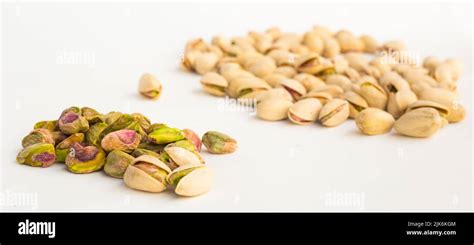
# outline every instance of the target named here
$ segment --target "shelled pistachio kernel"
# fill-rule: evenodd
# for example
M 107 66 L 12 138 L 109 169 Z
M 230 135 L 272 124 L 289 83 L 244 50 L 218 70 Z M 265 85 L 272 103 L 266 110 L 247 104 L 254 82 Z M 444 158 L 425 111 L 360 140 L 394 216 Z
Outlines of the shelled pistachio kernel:
M 317 99 L 313 98 L 305 98 L 307 99 L 302 99 L 298 101 L 291 106 L 288 111 L 288 117 L 293 123 L 302 125 L 309 124 L 317 120 L 318 116 L 322 106 L 321 102 Z
M 166 178 L 171 171 L 167 165 L 155 157 L 147 155 L 141 155 L 133 160 L 128 167 L 125 172 L 123 177 L 125 184 L 129 187 L 133 189 L 149 192 L 161 192 L 165 190 L 167 186 Z
M 105 163 L 105 159 L 106 153 L 101 149 L 97 147 L 93 146 L 83 146 L 78 143 L 74 143 L 71 148 L 70 153 L 66 158 L 65 162 L 68 169 L 71 172 L 80 174 L 93 172 L 101 169 Z
M 158 99 L 160 97 L 162 89 L 162 85 L 161 83 L 156 77 L 149 73 L 145 73 L 141 77 L 140 76 L 138 89 L 139 93 L 148 98 L 154 99 Z
M 35 167 L 48 167 L 55 162 L 55 152 L 53 144 L 45 143 L 37 143 L 28 146 L 25 148 L 18 154 L 16 159 L 18 163 L 23 164 L 29 165 Z
M 208 167 L 204 165 L 198 164 L 186 164 L 188 165 L 181 166 L 177 168 L 170 173 L 167 178 L 168 183 L 175 185 L 175 193 L 181 196 L 188 196 L 188 197 L 200 195 L 205 193 L 209 191 L 213 183 L 214 177 L 212 170 Z
M 106 158 L 106 161 L 104 167 L 104 172 L 108 175 L 117 178 L 123 178 L 123 176 L 126 170 L 131 163 L 135 158 L 132 156 L 122 151 L 118 150 L 114 150 L 108 154 Z
M 339 99 L 335 98 L 337 99 L 332 99 L 327 102 L 322 108 L 319 114 L 319 120 L 322 125 L 330 127 L 339 125 L 340 124 L 344 122 L 349 116 L 349 103 L 345 100 Z
M 234 152 L 237 148 L 237 141 L 228 135 L 220 132 L 214 131 L 210 131 L 205 133 L 202 137 L 202 141 L 208 151 L 214 154 L 225 154 Z
M 209 72 L 205 74 L 204 75 L 200 81 L 203 87 L 204 91 L 212 95 L 219 96 L 224 96 L 226 95 L 226 91 L 225 91 L 228 85 L 228 83 L 226 79 L 222 76 L 215 72 Z
M 108 134 L 102 139 L 101 144 L 102 148 L 106 151 L 109 152 L 113 150 L 121 150 L 129 153 L 136 149 L 140 143 L 142 137 L 133 130 L 125 129 L 121 130 L 115 131 Z
M 42 128 L 37 128 L 39 129 L 35 129 L 28 134 L 28 135 L 24 137 L 22 141 L 22 145 L 23 147 L 27 147 L 27 146 L 39 143 L 44 143 L 55 144 L 55 140 L 54 140 L 52 132 L 50 130 Z
M 395 122 L 395 120 L 391 114 L 383 110 L 376 108 L 367 108 L 360 112 L 355 119 L 356 124 L 361 132 L 367 135 L 374 135 L 388 133 L 392 128 Z
M 440 116 L 438 111 L 432 108 L 420 108 L 408 112 L 403 115 L 396 121 L 394 125 L 394 129 L 400 134 L 412 137 L 422 138 L 429 137 L 436 133 L 442 125 L 442 120 Z

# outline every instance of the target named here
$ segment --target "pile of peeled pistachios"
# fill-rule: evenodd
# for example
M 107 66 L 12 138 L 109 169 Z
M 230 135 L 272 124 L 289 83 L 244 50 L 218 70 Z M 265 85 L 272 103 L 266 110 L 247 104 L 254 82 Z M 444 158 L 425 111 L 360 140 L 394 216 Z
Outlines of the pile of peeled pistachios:
M 23 150 L 17 156 L 18 163 L 38 167 L 48 167 L 54 163 L 64 163 L 70 172 L 80 174 L 89 173 L 103 169 L 107 175 L 118 178 L 122 178 L 127 186 L 138 190 L 150 192 L 160 192 L 166 189 L 168 185 L 173 185 L 175 193 L 182 196 L 194 196 L 202 194 L 209 190 L 213 181 L 213 173 L 209 167 L 205 165 L 200 153 L 202 144 L 213 154 L 222 154 L 235 152 L 238 143 L 228 135 L 214 131 L 210 131 L 204 134 L 202 139 L 193 131 L 189 129 L 182 130 L 159 123 L 152 124 L 148 118 L 139 113 L 127 114 L 116 112 L 102 114 L 89 107 L 71 107 L 64 110 L 57 120 L 37 122 L 32 130 L 22 141 Z
M 458 101 L 457 81 L 462 71 L 462 64 L 454 59 L 441 60 L 434 57 L 426 57 L 421 64 L 406 50 L 403 42 L 397 40 L 380 43 L 374 38 L 368 35 L 357 36 L 346 30 L 335 32 L 317 25 L 303 34 L 282 32 L 279 28 L 271 28 L 261 32 L 250 31 L 247 35 L 228 38 L 216 35 L 209 44 L 200 38 L 190 40 L 186 45 L 181 64 L 182 69 L 203 75 L 201 81 L 204 91 L 215 96 L 229 96 L 246 105 L 256 106 L 256 117 L 271 121 L 288 119 L 295 124 L 308 124 L 318 121 L 324 126 L 330 127 L 339 125 L 349 118 L 355 119 L 356 125 L 363 134 L 370 135 L 389 133 L 393 127 L 399 134 L 414 137 L 430 137 L 446 124 L 458 122 L 464 119 L 466 113 L 464 108 Z

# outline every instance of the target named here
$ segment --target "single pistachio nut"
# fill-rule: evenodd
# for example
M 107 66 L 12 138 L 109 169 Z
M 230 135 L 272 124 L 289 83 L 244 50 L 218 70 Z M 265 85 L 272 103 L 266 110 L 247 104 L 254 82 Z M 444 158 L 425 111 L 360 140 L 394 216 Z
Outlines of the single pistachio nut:
M 395 120 L 391 114 L 383 110 L 376 108 L 367 108 L 359 113 L 355 119 L 356 124 L 361 132 L 367 135 L 375 135 L 388 133 L 392 128 L 395 122 Z
M 298 81 L 293 79 L 285 79 L 280 82 L 280 86 L 287 90 L 290 93 L 294 100 L 300 100 L 298 99 L 305 95 L 307 91 L 306 90 L 304 86 Z
M 274 72 L 277 68 L 275 62 L 272 58 L 263 56 L 265 57 L 263 57 L 255 59 L 250 62 L 248 62 L 245 66 L 246 69 L 251 72 L 258 77 L 262 78 Z
M 103 115 L 94 109 L 89 107 L 82 107 L 81 109 L 81 113 L 84 118 L 89 122 L 89 125 L 92 125 L 96 123 L 103 122 L 104 122 L 104 115 Z
M 313 90 L 314 91 L 311 91 L 301 98 L 305 99 L 308 98 L 313 98 L 318 99 L 321 103 L 323 105 L 327 103 L 327 101 L 331 100 L 333 97 L 330 93 L 326 92 L 322 92 Z
M 350 32 L 346 30 L 342 30 L 338 32 L 337 32 L 335 36 L 341 48 L 341 52 L 345 53 L 353 51 L 354 52 L 362 52 L 364 48 L 364 42 Z
M 421 92 L 419 96 L 419 100 L 426 100 L 435 102 L 443 105 L 447 107 L 450 112 L 448 116 L 448 121 L 451 123 L 462 121 L 465 117 L 466 112 L 464 106 L 458 102 L 457 95 L 450 91 L 438 88 L 429 88 L 431 89 L 426 89 Z
M 309 55 L 304 55 L 298 58 L 295 63 L 295 67 L 298 72 L 303 72 L 311 74 L 318 76 L 324 76 L 329 75 L 335 73 L 335 69 L 334 66 L 330 60 L 318 55 L 314 54 L 307 54 Z
M 141 132 L 147 132 L 151 126 L 151 122 L 150 121 L 147 117 L 140 113 L 132 113 L 131 115 L 133 118 L 138 124 L 142 129 Z
M 288 111 L 288 117 L 293 123 L 302 125 L 309 124 L 316 121 L 322 106 L 321 102 L 317 99 L 313 98 L 305 98 L 307 99 L 302 99 L 298 101 L 291 106 Z
M 34 125 L 34 129 L 38 129 L 41 128 L 46 129 L 51 131 L 55 131 L 58 130 L 57 123 L 58 121 L 56 120 L 52 120 L 54 121 L 42 121 L 38 122 Z
M 70 149 L 74 143 L 81 143 L 83 142 L 85 137 L 83 133 L 77 133 L 71 135 L 56 145 L 55 150 L 56 158 L 56 162 L 64 163 L 66 159 L 68 154 L 70 153 Z
M 287 100 L 291 102 L 293 101 L 293 98 L 289 92 L 285 89 L 281 87 L 279 88 L 275 88 L 268 90 L 263 93 L 260 94 L 255 98 L 257 103 L 264 100 L 274 98 L 279 99 L 283 99 Z
M 449 123 L 448 122 L 449 115 L 450 113 L 449 108 L 441 104 L 432 101 L 422 100 L 418 100 L 407 107 L 406 112 L 407 112 L 421 108 L 432 108 L 438 111 L 442 119 L 442 126 L 444 126 Z
M 18 154 L 16 159 L 18 163 L 27 165 L 35 167 L 48 167 L 55 162 L 55 152 L 53 144 L 45 143 L 38 143 L 36 144 L 30 145 L 25 148 Z
M 272 72 L 276 74 L 280 74 L 288 78 L 290 78 L 294 77 L 297 73 L 293 66 L 279 66 Z
M 175 169 L 169 174 L 167 178 L 167 182 L 175 186 L 175 193 L 181 196 L 188 196 L 188 197 L 201 195 L 209 191 L 213 183 L 214 176 L 212 170 L 208 167 L 204 165 L 195 165 L 191 164 L 189 165 L 181 166 Z
M 364 45 L 364 52 L 369 53 L 375 53 L 377 50 L 379 46 L 379 44 L 377 40 L 371 36 L 369 35 L 362 35 L 360 38 Z
M 106 151 L 109 152 L 113 150 L 120 150 L 125 152 L 130 153 L 137 148 L 140 143 L 141 139 L 141 135 L 138 134 L 133 130 L 124 129 L 122 130 L 115 131 L 108 134 L 102 139 L 101 144 L 102 148 Z
M 195 57 L 194 64 L 194 68 L 197 73 L 202 75 L 213 70 L 217 64 L 219 57 L 218 55 L 212 52 L 203 52 L 205 53 L 200 53 Z
M 325 85 L 325 82 L 321 79 L 318 77 L 314 76 L 310 74 L 304 73 L 299 73 L 293 77 L 293 79 L 299 81 L 306 89 L 306 91 L 311 91 Z
M 104 129 L 108 126 L 106 123 L 102 122 L 101 123 L 97 123 L 91 126 L 89 130 L 85 133 L 86 141 L 88 144 L 93 145 L 99 147 L 101 146 L 100 137 L 101 134 Z
M 68 111 L 63 114 L 58 121 L 58 124 L 60 131 L 67 135 L 70 135 L 76 133 L 83 132 L 87 132 L 89 129 L 89 124 L 87 120 L 78 113 L 77 113 L 73 111 Z
M 336 126 L 344 122 L 348 118 L 350 113 L 349 108 L 349 103 L 345 100 L 335 98 L 337 99 L 332 99 L 327 102 L 322 108 L 319 114 L 319 120 L 322 125 L 330 127 Z
M 307 46 L 311 52 L 322 54 L 322 53 L 324 49 L 324 42 L 323 37 L 322 37 L 316 33 L 312 32 L 306 32 L 303 38 L 303 44 Z
M 182 166 L 188 164 L 202 164 L 202 162 L 200 158 L 193 152 L 182 147 L 177 146 L 174 146 L 170 147 L 165 147 L 164 151 L 169 157 L 172 162 L 179 166 Z
M 185 135 L 182 130 L 165 126 L 156 129 L 149 134 L 148 135 L 147 139 L 152 143 L 157 144 L 166 144 L 175 142 L 180 140 L 185 139 Z
M 118 112 L 110 112 L 104 115 L 104 117 L 105 123 L 108 124 L 108 125 L 113 123 L 120 118 L 123 114 L 124 113 Z
M 283 120 L 287 118 L 288 109 L 292 106 L 293 102 L 286 99 L 278 98 L 270 98 L 261 101 L 257 104 L 256 115 L 261 119 L 270 121 L 274 121 Z
M 437 110 L 430 108 L 419 108 L 408 112 L 403 115 L 395 122 L 394 127 L 397 132 L 402 135 L 413 137 L 421 138 L 430 137 L 438 131 L 442 124 L 442 120 Z
M 346 101 L 348 101 L 349 105 L 350 117 L 351 118 L 355 119 L 359 113 L 369 107 L 366 101 L 358 94 L 352 91 L 346 91 L 343 96 Z
M 141 77 L 140 76 L 138 89 L 139 93 L 148 98 L 153 99 L 157 99 L 160 97 L 162 89 L 162 85 L 161 83 L 156 77 L 149 73 L 145 73 Z
M 200 138 L 199 137 L 193 130 L 189 129 L 183 129 L 183 133 L 185 138 L 191 142 L 193 144 L 196 151 L 199 152 L 201 151 L 202 143 Z
M 22 146 L 25 147 L 29 146 L 34 144 L 41 143 L 55 144 L 55 140 L 51 131 L 47 129 L 41 128 L 37 128 L 39 129 L 35 129 L 22 139 Z
M 158 153 L 159 153 L 165 148 L 166 144 L 155 144 L 151 142 L 143 142 L 141 143 L 140 143 L 137 149 L 143 149 L 151 151 Z
M 202 137 L 202 141 L 206 148 L 210 153 L 217 154 L 225 154 L 234 152 L 237 148 L 237 141 L 228 135 L 220 132 L 214 131 L 210 131 L 205 133 Z
M 268 75 L 263 79 L 273 88 L 279 86 L 281 82 L 282 81 L 289 78 L 282 74 L 273 73 Z
M 238 98 L 243 98 L 241 99 L 249 98 L 253 98 L 258 94 L 264 91 L 271 89 L 271 88 L 264 80 L 259 78 L 253 77 L 254 78 L 242 79 L 244 80 L 239 80 L 239 83 L 236 87 L 236 91 Z
M 174 147 L 180 147 L 185 149 L 193 153 L 199 159 L 202 164 L 205 164 L 205 161 L 196 149 L 194 143 L 193 143 L 189 140 L 185 139 L 173 143 L 167 144 L 164 149 L 162 154 L 166 154 L 167 155 L 166 150 L 167 148 Z M 175 169 L 172 167 L 173 165 L 174 164 L 168 165 L 170 159 L 173 160 L 167 156 L 165 156 L 165 158 L 167 157 L 169 158 L 165 161 L 162 161 L 166 164 L 172 169 Z
M 332 37 L 328 37 L 324 39 L 324 47 L 323 56 L 327 58 L 331 58 L 335 57 L 341 53 L 341 48 L 338 41 L 334 38 Z
M 138 157 L 142 155 L 150 155 L 157 158 L 160 158 L 160 154 L 154 151 L 142 148 L 137 148 L 130 154 L 134 157 Z
M 405 111 L 407 107 L 417 101 L 417 97 L 415 93 L 408 89 L 404 89 L 406 90 L 400 90 L 394 93 L 393 92 L 389 93 L 388 98 L 387 107 L 387 111 L 391 114 L 396 118 L 399 118 Z
M 143 155 L 134 159 L 130 164 L 126 170 L 123 176 L 124 181 L 127 186 L 133 189 L 149 192 L 157 193 L 165 190 L 167 186 L 167 177 L 171 170 L 167 165 L 155 157 L 147 155 Z
M 344 91 L 345 90 L 337 85 L 325 85 L 320 87 L 319 87 L 312 91 L 310 92 L 322 92 L 330 94 L 333 98 L 341 97 L 343 95 Z
M 360 86 L 359 93 L 366 101 L 370 107 L 373 107 L 381 109 L 385 109 L 388 99 L 386 92 L 377 84 L 369 81 L 365 81 L 365 82 L 360 83 L 359 88 Z
M 107 175 L 118 178 L 123 178 L 123 176 L 126 170 L 131 163 L 135 158 L 132 156 L 122 151 L 118 150 L 113 150 L 107 155 L 106 160 L 104 167 L 104 171 Z
M 401 76 L 398 73 L 390 71 L 389 72 L 385 72 L 379 81 L 381 87 L 384 89 L 386 93 L 395 93 L 401 90 L 409 90 L 410 86 L 408 82 Z
M 79 174 L 88 173 L 100 170 L 104 166 L 105 162 L 106 153 L 101 149 L 97 147 L 93 146 L 83 146 L 78 143 L 74 143 L 71 147 L 70 152 L 66 158 L 65 162 L 67 167 L 70 172 Z
M 110 124 L 103 130 L 102 131 L 99 136 L 100 140 L 101 140 L 107 135 L 112 132 L 120 130 L 125 129 L 133 130 L 138 133 L 142 136 L 146 136 L 146 131 L 142 128 L 143 122 L 140 122 L 140 119 L 137 120 L 137 115 L 126 114 L 122 114 L 114 121 Z
M 217 73 L 213 72 L 208 72 L 202 77 L 201 81 L 200 81 L 203 87 L 204 91 L 212 95 L 219 96 L 225 96 L 226 92 L 225 91 L 228 85 L 228 83 L 226 79 L 222 76 Z

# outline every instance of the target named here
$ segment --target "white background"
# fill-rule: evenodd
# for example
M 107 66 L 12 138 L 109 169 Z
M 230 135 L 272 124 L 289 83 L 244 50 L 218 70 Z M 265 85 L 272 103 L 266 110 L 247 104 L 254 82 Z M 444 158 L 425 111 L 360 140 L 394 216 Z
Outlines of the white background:
M 473 203 L 472 140 L 472 4 L 425 3 L 380 4 L 376 3 L 322 3 L 318 4 L 260 3 L 229 4 L 205 3 L 94 3 L 69 4 L 12 2 L 2 6 L 1 160 L 0 169 L 0 210 L 5 211 L 390 211 L 470 211 Z M 199 76 L 182 72 L 177 65 L 186 40 L 195 37 L 210 39 L 213 35 L 243 35 L 250 30 L 261 31 L 272 26 L 280 26 L 284 31 L 303 32 L 315 24 L 325 25 L 334 30 L 345 28 L 357 34 L 369 33 L 381 41 L 403 39 L 411 51 L 419 52 L 420 56 L 435 55 L 443 58 L 454 57 L 464 61 L 465 71 L 459 82 L 461 100 L 468 110 L 468 116 L 463 122 L 445 127 L 434 137 L 427 139 L 413 139 L 391 134 L 370 137 L 361 135 L 351 120 L 337 128 L 324 128 L 318 125 L 299 126 L 286 122 L 264 122 L 247 112 L 221 106 L 223 101 L 204 94 L 200 88 Z M 209 194 L 194 198 L 179 198 L 170 191 L 159 194 L 151 194 L 128 189 L 120 179 L 110 178 L 101 172 L 85 175 L 70 174 L 61 163 L 45 169 L 20 165 L 15 162 L 16 155 L 21 149 L 21 140 L 37 121 L 57 118 L 63 109 L 72 105 L 93 107 L 102 112 L 115 111 L 144 113 L 154 122 L 163 122 L 179 128 L 192 128 L 201 135 L 208 130 L 219 130 L 236 137 L 240 147 L 235 154 L 216 156 L 204 152 L 203 156 L 216 175 L 215 185 Z M 152 72 L 164 84 L 163 96 L 157 101 L 144 100 L 136 93 L 137 81 L 142 72 Z M 66 61 L 62 58 L 71 56 L 74 60 Z M 26 201 L 19 200 L 25 196 L 31 198 Z

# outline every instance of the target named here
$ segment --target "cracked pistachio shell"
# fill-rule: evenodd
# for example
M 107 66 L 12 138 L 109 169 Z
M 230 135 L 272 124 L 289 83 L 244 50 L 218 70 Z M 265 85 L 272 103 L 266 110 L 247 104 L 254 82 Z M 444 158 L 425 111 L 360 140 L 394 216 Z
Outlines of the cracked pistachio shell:
M 150 155 L 157 158 L 160 158 L 160 154 L 154 151 L 142 148 L 137 148 L 130 154 L 134 157 L 138 157 L 142 155 Z
M 387 107 L 387 111 L 391 114 L 396 118 L 399 118 L 405 111 L 407 107 L 417 101 L 417 97 L 415 93 L 414 93 L 410 90 L 399 90 L 398 92 L 394 93 L 389 93 Z
M 60 162 L 64 163 L 70 151 L 70 149 L 74 143 L 81 143 L 83 142 L 85 137 L 83 133 L 77 133 L 71 135 L 56 145 L 55 150 L 56 158 L 56 162 Z
M 255 78 L 251 78 L 239 80 L 239 83 L 236 88 L 236 92 L 239 98 L 252 98 L 255 93 L 257 93 L 271 89 L 271 87 L 262 79 L 254 77 Z
M 167 182 L 166 178 L 171 171 L 168 166 L 155 157 L 147 155 L 143 155 L 134 159 L 126 170 L 123 176 L 124 181 L 127 186 L 133 189 L 149 192 L 157 193 L 166 190 Z
M 204 160 L 196 149 L 194 144 L 190 141 L 186 139 L 172 143 L 169 144 L 168 143 L 164 149 L 165 150 L 167 149 L 165 148 L 176 147 L 180 147 L 185 149 L 193 153 L 199 160 L 203 165 L 205 162 Z M 168 161 L 171 159 L 166 151 L 163 153 L 169 156 L 165 156 L 165 159 L 168 158 L 164 163 L 169 164 L 167 163 L 171 163 L 171 166 L 169 165 L 172 170 L 173 169 L 175 168 L 171 167 L 174 164 Z
M 294 77 L 297 73 L 293 66 L 278 66 L 274 71 L 275 74 L 279 74 L 283 75 L 288 78 L 290 78 Z
M 104 115 L 103 115 L 94 109 L 89 107 L 82 107 L 81 110 L 82 116 L 88 121 L 90 125 L 104 121 Z
M 356 81 L 360 79 L 361 77 L 360 73 L 358 71 L 351 67 L 349 67 L 343 71 L 343 74 L 347 76 L 351 81 Z
M 367 135 L 375 135 L 388 133 L 392 128 L 395 122 L 395 120 L 391 114 L 383 110 L 376 108 L 367 108 L 359 113 L 355 119 L 356 124 L 361 132 Z
M 329 101 L 322 107 L 322 108 L 319 114 L 319 120 L 322 125 L 330 127 L 336 126 L 342 123 L 349 118 L 349 104 L 346 100 L 338 99 L 333 99 Z
M 148 139 L 151 143 L 158 144 L 163 144 L 172 143 L 180 140 L 185 139 L 185 135 L 182 130 L 176 128 L 172 128 L 165 126 L 156 129 L 148 135 Z
M 237 141 L 228 135 L 220 132 L 214 131 L 210 131 L 205 133 L 202 137 L 203 143 L 206 147 L 206 148 L 210 153 L 217 154 L 225 154 L 234 152 L 237 148 Z
M 291 95 L 286 89 L 282 88 L 274 88 L 269 90 L 264 92 L 265 93 L 260 94 L 255 98 L 257 102 L 258 103 L 264 100 L 269 99 L 282 99 L 287 100 L 291 102 L 293 101 L 293 97 Z
M 343 89 L 337 85 L 326 85 L 319 87 L 312 91 L 310 92 L 322 92 L 330 94 L 333 98 L 339 97 L 344 93 L 344 89 Z
M 362 35 L 360 38 L 360 39 L 364 45 L 364 49 L 363 51 L 367 53 L 375 53 L 377 50 L 379 46 L 379 44 L 377 40 L 371 36 L 369 35 Z
M 297 55 L 288 51 L 288 50 L 279 49 L 275 49 L 268 53 L 268 57 L 270 57 L 274 59 L 278 67 L 279 66 L 294 66 L 295 60 Z
M 87 143 L 95 146 L 100 147 L 100 136 L 103 130 L 108 126 L 107 124 L 102 122 L 103 123 L 97 123 L 91 126 L 89 130 L 85 133 L 86 141 Z
M 289 78 L 284 75 L 275 73 L 274 73 L 267 75 L 264 79 L 270 86 L 274 88 L 275 87 L 279 86 L 279 84 L 284 80 Z
M 122 151 L 118 150 L 114 150 L 107 155 L 106 161 L 104 167 L 104 172 L 108 175 L 117 178 L 123 178 L 123 176 L 126 170 L 131 163 L 135 158 L 132 156 Z
M 202 164 L 202 160 L 197 157 L 195 153 L 182 147 L 177 146 L 174 146 L 170 147 L 165 147 L 164 151 L 167 153 L 170 158 L 176 165 L 181 166 L 188 164 Z
M 352 89 L 353 85 L 353 84 L 349 78 L 347 76 L 339 74 L 332 74 L 334 75 L 329 75 L 325 80 L 327 85 L 334 85 L 338 86 L 344 90 L 345 91 L 349 91 Z
M 410 86 L 408 82 L 401 76 L 398 73 L 394 72 L 387 72 L 380 78 L 379 82 L 380 86 L 384 89 L 386 93 L 395 93 L 398 91 L 405 90 L 409 90 Z
M 321 87 L 325 85 L 325 82 L 321 79 L 318 77 L 314 76 L 310 74 L 304 73 L 299 73 L 293 77 L 293 79 L 299 81 L 306 89 L 306 91 L 311 91 L 319 87 Z
M 219 56 L 216 54 L 212 52 L 206 52 L 202 53 L 198 53 L 194 61 L 194 68 L 196 72 L 202 75 L 213 70 L 217 64 L 219 60 Z
M 287 118 L 287 114 L 289 109 L 293 103 L 290 101 L 285 99 L 279 98 L 271 98 L 260 101 L 257 106 L 256 113 L 257 117 L 264 120 L 273 121 L 283 120 Z
M 407 107 L 406 112 L 407 112 L 421 108 L 432 108 L 438 111 L 442 119 L 442 126 L 448 124 L 448 120 L 450 112 L 448 107 L 447 107 L 443 105 L 432 101 L 422 100 L 418 100 Z
M 319 111 L 321 110 L 322 106 L 321 102 L 317 99 L 313 98 L 307 98 L 298 101 L 292 105 L 289 109 L 288 113 L 288 117 L 293 123 L 302 125 L 309 124 L 316 121 L 318 117 Z
M 52 120 L 54 121 L 42 121 L 38 122 L 34 125 L 34 129 L 38 129 L 41 128 L 46 129 L 51 131 L 55 131 L 58 130 L 57 123 L 58 121 L 56 120 Z
M 307 93 L 306 89 L 299 81 L 292 79 L 286 79 L 281 81 L 279 86 L 283 87 L 285 89 L 290 93 L 294 100 L 298 100 Z
M 337 40 L 341 49 L 341 53 L 342 51 L 344 53 L 353 51 L 354 52 L 362 52 L 364 49 L 364 45 L 363 41 L 350 32 L 346 30 L 343 30 L 336 33 L 335 37 Z
M 438 88 L 431 88 L 422 91 L 419 96 L 419 100 L 426 100 L 436 102 L 445 106 L 449 109 L 450 112 L 448 116 L 448 121 L 451 123 L 462 121 L 465 117 L 466 112 L 464 106 L 460 104 L 457 100 L 457 95 L 450 91 Z
M 104 151 L 98 147 L 92 146 L 85 146 L 85 147 L 78 143 L 73 143 L 70 152 L 66 158 L 65 162 L 68 169 L 71 172 L 80 174 L 93 172 L 101 169 L 105 163 L 105 159 L 106 155 Z
M 369 107 L 366 101 L 358 94 L 352 91 L 348 91 L 344 93 L 344 99 L 349 102 L 350 118 L 351 118 L 355 119 L 359 113 Z
M 141 135 L 137 134 L 134 130 L 125 129 L 121 130 L 115 131 L 106 135 L 101 141 L 101 145 L 104 150 L 108 152 L 115 150 L 120 150 L 129 153 L 136 149 L 140 143 L 141 139 Z
M 156 77 L 149 73 L 145 73 L 141 77 L 140 76 L 138 89 L 139 93 L 148 98 L 153 99 L 157 99 L 161 96 L 162 87 L 161 83 Z
M 329 100 L 333 99 L 332 95 L 330 93 L 326 92 L 322 92 L 313 90 L 308 93 L 303 97 L 302 98 L 304 99 L 309 98 L 313 98 L 318 99 L 321 103 L 322 105 L 326 104 Z
M 334 38 L 330 37 L 328 37 L 324 39 L 324 47 L 323 56 L 327 58 L 331 58 L 335 57 L 341 53 L 341 48 L 338 41 Z
M 187 165 L 177 168 L 170 173 L 167 180 L 170 184 L 175 185 L 175 193 L 181 196 L 188 196 L 186 197 L 197 196 L 203 194 L 209 191 L 213 183 L 214 177 L 212 170 L 208 167 L 203 165 L 194 165 L 190 164 L 192 165 Z
M 30 145 L 25 148 L 18 154 L 16 159 L 18 163 L 27 165 L 35 167 L 48 167 L 55 162 L 55 152 L 53 144 L 45 143 L 38 143 L 36 144 Z
M 184 137 L 188 140 L 193 144 L 196 151 L 199 152 L 201 151 L 202 143 L 202 142 L 200 138 L 193 130 L 189 129 L 183 129 Z
M 318 76 L 323 76 L 335 73 L 335 69 L 334 66 L 330 60 L 324 58 L 324 57 L 314 54 L 307 54 L 309 55 L 304 55 L 298 58 L 295 62 L 295 67 L 298 72 L 303 72 L 311 74 Z
M 217 73 L 213 72 L 208 72 L 202 77 L 201 81 L 200 81 L 203 87 L 204 91 L 212 95 L 217 96 L 225 96 L 226 92 L 225 91 L 228 85 L 228 83 L 226 79 L 222 76 Z
M 408 112 L 403 115 L 395 122 L 394 127 L 397 132 L 402 135 L 421 138 L 429 137 L 434 134 L 438 131 L 442 124 L 442 120 L 437 110 L 430 108 L 422 108 L 414 110 Z
M 370 107 L 373 107 L 381 109 L 385 109 L 388 99 L 386 92 L 378 84 L 368 81 L 366 81 L 359 84 L 359 93 L 366 101 Z
M 89 129 L 89 124 L 87 120 L 78 113 L 72 111 L 68 111 L 63 114 L 58 121 L 58 124 L 60 131 L 67 135 L 71 135 L 72 134 L 82 132 L 87 132 Z
M 277 68 L 275 62 L 272 58 L 264 56 L 247 62 L 245 66 L 246 69 L 258 77 L 262 78 L 274 72 Z
M 25 147 L 35 144 L 40 143 L 56 144 L 52 133 L 50 130 L 42 128 L 37 128 L 39 129 L 35 129 L 22 139 L 22 146 Z

